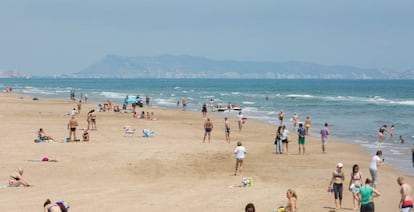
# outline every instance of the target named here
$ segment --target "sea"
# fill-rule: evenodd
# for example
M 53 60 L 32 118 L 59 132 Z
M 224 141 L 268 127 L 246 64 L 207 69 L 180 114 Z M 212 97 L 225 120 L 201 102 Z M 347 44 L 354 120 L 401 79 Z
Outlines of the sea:
M 278 124 L 278 114 L 282 109 L 285 114 L 285 123 L 288 129 L 292 130 L 291 118 L 294 112 L 298 113 L 299 121 L 303 122 L 308 115 L 312 122 L 310 134 L 314 136 L 319 136 L 319 132 L 324 123 L 328 123 L 331 134 L 329 138 L 358 145 L 365 148 L 367 154 L 374 155 L 377 150 L 382 149 L 385 163 L 393 165 L 402 171 L 414 176 L 411 149 L 414 143 L 414 81 L 410 80 L 330 80 L 308 79 L 66 79 L 44 78 L 12 79 L 0 78 L 0 89 L 4 90 L 8 87 L 12 87 L 14 92 L 41 98 L 69 98 L 72 90 L 78 100 L 81 96 L 87 96 L 89 101 L 104 103 L 110 99 L 115 104 L 121 105 L 126 96 L 139 96 L 144 99 L 149 95 L 151 106 L 161 108 L 182 109 L 176 105 L 185 96 L 188 100 L 187 110 L 200 111 L 203 104 L 213 100 L 215 105 L 226 105 L 230 104 L 240 106 L 244 115 L 250 119 L 254 119 L 274 125 Z M 393 139 L 385 132 L 385 142 L 378 145 L 378 130 L 385 123 L 390 130 L 391 125 L 395 125 L 395 135 Z M 215 112 L 229 117 L 236 116 L 238 111 Z M 400 135 L 406 142 L 400 143 Z

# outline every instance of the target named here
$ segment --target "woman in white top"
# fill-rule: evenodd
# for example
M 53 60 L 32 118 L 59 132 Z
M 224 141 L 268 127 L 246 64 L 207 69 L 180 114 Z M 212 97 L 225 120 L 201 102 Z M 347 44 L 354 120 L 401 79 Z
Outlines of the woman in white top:
M 246 152 L 246 149 L 243 147 L 241 142 L 240 141 L 237 143 L 237 147 L 234 152 L 236 156 L 236 159 L 235 174 L 234 173 L 235 177 L 238 173 L 239 171 L 241 174 L 242 170 L 242 167 Z
M 372 179 L 372 187 L 376 188 L 377 181 L 378 167 L 378 166 L 382 166 L 384 164 L 383 160 L 381 160 L 382 155 L 382 151 L 380 150 L 379 149 L 376 153 L 376 155 L 372 158 L 369 169 Z

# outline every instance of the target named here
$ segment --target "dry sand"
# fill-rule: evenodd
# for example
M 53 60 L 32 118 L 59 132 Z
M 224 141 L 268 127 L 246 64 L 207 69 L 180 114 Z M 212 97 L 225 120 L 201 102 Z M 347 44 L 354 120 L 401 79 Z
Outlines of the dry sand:
M 15 94 L 0 94 L 0 116 L 2 120 L 0 150 L 0 186 L 7 185 L 10 174 L 20 167 L 24 169 L 24 176 L 34 186 L 27 188 L 0 188 L 0 211 L 43 211 L 42 205 L 45 199 L 68 201 L 71 205 L 71 211 L 223 211 L 244 211 L 244 206 L 249 202 L 253 202 L 256 206 L 257 211 L 271 211 L 287 202 L 285 193 L 288 188 L 296 189 L 298 196 L 298 211 L 307 212 L 332 211 L 335 207 L 333 195 L 326 192 L 333 171 L 337 162 L 343 162 L 347 186 L 352 165 L 358 163 L 365 177 L 369 177 L 368 166 L 372 156 L 359 146 L 330 140 L 327 154 L 321 154 L 320 138 L 307 137 L 307 155 L 298 155 L 296 137 L 292 132 L 290 136 L 289 155 L 275 155 L 274 150 L 274 126 L 249 119 L 241 132 L 238 132 L 236 114 L 228 114 L 232 125 L 231 144 L 225 143 L 223 114 L 208 114 L 214 124 L 211 143 L 202 143 L 203 133 L 203 120 L 201 113 L 177 110 L 145 107 L 141 110 L 154 111 L 157 121 L 133 119 L 131 113 L 97 112 L 97 131 L 90 131 L 90 142 L 64 143 L 68 133 L 66 128 L 69 117 L 65 115 L 77 104 L 69 100 L 42 99 L 33 102 L 32 97 Z M 387 165 L 379 169 L 379 189 L 383 195 L 375 200 L 377 211 L 381 212 L 398 211 L 399 195 L 399 187 L 396 181 L 398 176 L 406 176 L 408 184 L 414 185 L 412 178 Z M 233 176 L 235 160 L 233 152 L 237 141 L 241 141 L 248 151 L 242 176 Z M 40 126 L 57 141 L 53 143 L 33 143 Z M 89 110 L 97 107 L 95 103 L 83 104 L 81 112 L 77 117 L 81 129 L 87 126 L 86 115 Z M 240 184 L 242 177 L 253 177 L 254 186 L 246 188 L 230 187 L 235 184 Z M 344 194 L 344 211 L 352 211 L 352 202 L 351 193 L 345 189 Z M 123 125 L 130 125 L 138 129 L 134 137 L 124 137 Z M 141 132 L 144 127 L 157 132 L 154 138 L 143 138 Z M 29 160 L 39 160 L 45 156 L 59 160 L 55 163 L 35 162 Z M 77 130 L 78 138 L 83 130 Z

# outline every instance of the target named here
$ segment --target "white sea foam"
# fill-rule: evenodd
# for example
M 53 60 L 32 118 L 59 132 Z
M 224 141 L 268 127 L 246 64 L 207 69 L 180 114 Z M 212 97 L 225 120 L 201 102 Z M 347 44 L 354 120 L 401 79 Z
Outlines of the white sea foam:
M 112 92 L 100 92 L 99 95 L 103 96 L 105 98 L 118 99 L 122 99 L 126 97 L 127 95 L 126 93 Z
M 241 102 L 245 105 L 254 105 L 255 103 L 256 102 L 246 101 Z

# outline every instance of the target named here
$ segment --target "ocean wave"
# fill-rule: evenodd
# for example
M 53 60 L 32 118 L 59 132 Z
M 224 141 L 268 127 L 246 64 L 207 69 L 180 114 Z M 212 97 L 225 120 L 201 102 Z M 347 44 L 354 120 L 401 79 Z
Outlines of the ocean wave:
M 129 94 L 124 93 L 114 92 L 100 92 L 99 95 L 105 97 L 103 98 L 119 99 L 123 99 Z
M 56 93 L 52 91 L 54 90 L 44 89 L 42 89 L 34 87 L 26 87 L 21 89 L 21 92 L 27 94 L 37 94 L 48 95 L 52 95 Z
M 255 103 L 256 102 L 245 101 L 241 102 L 246 105 L 254 105 Z

